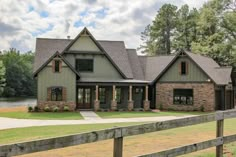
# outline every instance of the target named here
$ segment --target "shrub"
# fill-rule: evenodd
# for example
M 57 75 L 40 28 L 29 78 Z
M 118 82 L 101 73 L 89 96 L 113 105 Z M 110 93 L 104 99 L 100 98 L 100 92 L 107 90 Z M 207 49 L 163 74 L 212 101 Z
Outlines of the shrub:
M 53 112 L 58 112 L 59 110 L 60 109 L 56 106 L 54 107 L 53 108 Z
M 33 111 L 33 107 L 32 106 L 28 106 L 28 112 L 32 112 Z
M 204 106 L 202 105 L 200 109 L 203 113 L 205 110 Z
M 39 107 L 37 106 L 34 107 L 34 112 L 39 112 Z
M 45 106 L 44 109 L 45 112 L 50 112 L 50 108 L 47 106 Z
M 159 105 L 159 110 L 163 110 L 163 104 L 161 102 Z
M 63 111 L 68 112 L 69 111 L 69 107 L 68 106 L 64 106 Z

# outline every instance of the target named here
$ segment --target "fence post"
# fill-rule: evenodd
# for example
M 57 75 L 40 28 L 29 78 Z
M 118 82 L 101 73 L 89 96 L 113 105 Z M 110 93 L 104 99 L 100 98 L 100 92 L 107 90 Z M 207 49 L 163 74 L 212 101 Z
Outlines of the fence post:
M 122 157 L 123 155 L 123 137 L 117 137 L 119 138 L 114 138 L 114 146 L 113 157 Z
M 217 112 L 216 115 L 217 124 L 216 137 L 219 138 L 219 137 L 223 138 L 224 122 L 224 113 L 222 112 Z M 216 157 L 223 157 L 223 141 L 222 144 L 221 144 L 217 146 L 216 147 Z

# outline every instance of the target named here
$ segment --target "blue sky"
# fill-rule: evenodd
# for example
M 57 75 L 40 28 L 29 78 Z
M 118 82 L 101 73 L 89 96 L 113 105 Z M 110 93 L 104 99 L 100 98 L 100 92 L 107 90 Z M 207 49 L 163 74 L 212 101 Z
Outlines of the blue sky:
M 96 39 L 113 40 L 124 40 L 127 48 L 136 48 L 141 44 L 140 33 L 144 30 L 145 26 L 151 23 L 160 7 L 167 2 L 178 6 L 179 7 L 184 4 L 187 4 L 191 7 L 201 7 L 206 0 L 138 0 L 121 0 L 117 1 L 99 0 L 68 0 L 64 1 L 60 0 L 39 0 L 35 1 L 29 0 L 20 1 L 16 0 L 1 0 L 1 6 L 9 6 L 7 7 L 0 7 L 0 35 L 1 39 L 0 50 L 7 50 L 12 47 L 24 52 L 31 50 L 34 51 L 35 47 L 35 42 L 37 37 L 54 38 L 65 38 L 69 35 L 73 38 L 86 26 L 95 37 Z

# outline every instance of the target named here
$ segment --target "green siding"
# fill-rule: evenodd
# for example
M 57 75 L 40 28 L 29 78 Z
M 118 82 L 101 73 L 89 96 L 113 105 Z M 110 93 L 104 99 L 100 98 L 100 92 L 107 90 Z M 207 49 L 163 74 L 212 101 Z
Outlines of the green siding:
M 78 40 L 71 46 L 69 50 L 76 51 L 100 51 L 100 50 L 96 45 L 91 39 L 89 36 L 80 36 Z
M 122 79 L 122 77 L 118 71 L 117 70 L 106 57 L 106 56 L 102 54 L 100 55 L 93 55 L 85 54 L 87 55 L 77 54 L 74 55 L 70 54 L 66 54 L 65 57 L 72 66 L 75 67 L 75 60 L 78 59 L 93 59 L 94 61 L 94 71 L 92 72 L 80 72 L 82 80 L 84 78 L 90 78 L 107 79 Z
M 41 101 L 47 101 L 47 88 L 53 86 L 61 86 L 66 87 L 67 95 L 67 101 L 74 101 L 75 103 L 76 97 L 76 76 L 67 66 L 63 66 L 62 69 L 61 73 L 53 73 L 52 71 L 52 67 L 50 66 L 46 66 L 43 70 L 39 72 L 37 80 L 38 80 L 38 100 Z
M 175 62 L 164 74 L 160 79 L 159 82 L 186 82 L 184 81 L 191 82 L 205 82 L 209 79 L 205 73 L 192 61 L 189 58 L 185 57 L 179 57 Z M 180 65 L 182 61 L 184 61 L 188 62 L 188 74 L 186 75 L 180 75 L 179 72 L 179 63 Z

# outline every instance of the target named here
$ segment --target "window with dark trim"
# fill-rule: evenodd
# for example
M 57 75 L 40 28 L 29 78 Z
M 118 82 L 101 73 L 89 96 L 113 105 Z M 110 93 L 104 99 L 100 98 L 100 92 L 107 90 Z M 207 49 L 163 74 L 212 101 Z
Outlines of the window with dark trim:
M 60 60 L 55 60 L 54 63 L 54 72 L 60 72 Z
M 121 88 L 116 88 L 116 101 L 119 105 L 121 102 Z
M 174 89 L 173 92 L 173 103 L 179 105 L 177 104 L 182 105 L 193 105 L 193 89 Z
M 51 101 L 62 101 L 62 96 L 63 98 L 62 91 L 63 91 L 62 87 L 51 87 Z
M 93 66 L 94 62 L 93 59 L 76 59 L 76 70 L 80 72 L 93 72 L 93 70 L 94 64 Z
M 181 75 L 186 75 L 187 73 L 187 63 L 183 61 L 182 63 L 181 61 Z
M 99 88 L 99 100 L 101 104 L 105 104 L 106 102 L 106 88 Z

